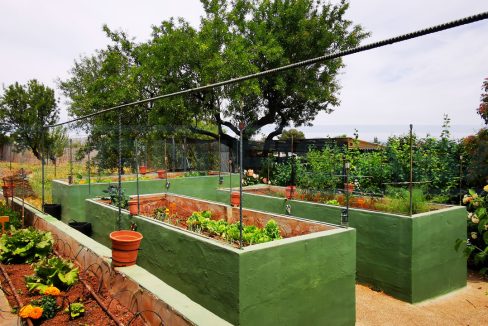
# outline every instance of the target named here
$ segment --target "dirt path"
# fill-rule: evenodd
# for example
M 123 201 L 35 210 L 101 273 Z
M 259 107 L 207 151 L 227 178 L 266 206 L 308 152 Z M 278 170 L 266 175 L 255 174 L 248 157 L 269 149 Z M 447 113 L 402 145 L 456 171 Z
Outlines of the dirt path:
M 482 279 L 475 274 L 469 274 L 467 287 L 446 295 L 414 305 L 403 302 L 389 296 L 383 293 L 376 292 L 365 286 L 361 285 L 356 285 L 356 325 L 363 326 L 368 325 L 426 325 L 430 326 L 435 325 L 457 325 L 484 326 L 488 325 L 488 282 Z

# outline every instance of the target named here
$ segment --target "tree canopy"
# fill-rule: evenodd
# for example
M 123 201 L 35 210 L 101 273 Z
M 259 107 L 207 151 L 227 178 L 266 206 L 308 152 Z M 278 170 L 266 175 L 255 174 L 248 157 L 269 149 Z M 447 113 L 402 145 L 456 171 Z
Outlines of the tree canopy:
M 478 109 L 477 112 L 482 118 L 484 120 L 485 124 L 488 124 L 488 78 L 485 78 L 482 87 L 481 101 Z
M 36 79 L 28 81 L 27 85 L 22 85 L 16 82 L 4 89 L 3 95 L 0 99 L 0 114 L 2 129 L 7 131 L 10 135 L 10 137 L 15 143 L 16 149 L 21 151 L 27 149 L 32 151 L 36 158 L 40 159 L 43 147 L 43 140 L 46 149 L 51 139 L 47 133 L 43 136 L 43 125 L 52 124 L 57 121 L 59 111 L 55 97 L 54 90 L 40 83 Z
M 305 139 L 305 136 L 303 132 L 297 129 L 293 128 L 286 130 L 284 130 L 279 138 L 281 140 L 297 139 Z
M 286 0 L 264 1 L 235 0 L 230 2 L 222 0 L 201 0 L 205 12 L 198 30 L 182 19 L 171 19 L 154 26 L 150 41 L 137 44 L 122 32 L 114 32 L 105 25 L 104 29 L 110 40 L 110 45 L 90 56 L 84 57 L 76 62 L 68 79 L 59 82 L 60 87 L 70 101 L 69 112 L 74 118 L 119 104 L 183 90 L 278 67 L 303 60 L 355 47 L 368 35 L 361 27 L 344 18 L 349 4 L 344 1 L 334 4 L 310 0 Z M 133 129 L 125 129 L 127 138 L 149 137 L 153 130 L 144 126 L 167 126 L 155 132 L 160 136 L 190 133 L 197 133 L 230 143 L 234 140 L 225 128 L 239 134 L 239 122 L 245 124 L 244 137 L 249 139 L 265 126 L 273 124 L 274 128 L 266 137 L 267 144 L 292 124 L 298 127 L 310 124 L 319 112 L 330 112 L 339 104 L 338 93 L 340 86 L 336 76 L 344 65 L 341 58 L 236 84 L 149 103 L 124 110 L 123 125 L 138 125 Z M 102 136 L 101 126 L 113 125 L 117 118 L 117 113 L 113 112 L 81 123 L 95 144 Z

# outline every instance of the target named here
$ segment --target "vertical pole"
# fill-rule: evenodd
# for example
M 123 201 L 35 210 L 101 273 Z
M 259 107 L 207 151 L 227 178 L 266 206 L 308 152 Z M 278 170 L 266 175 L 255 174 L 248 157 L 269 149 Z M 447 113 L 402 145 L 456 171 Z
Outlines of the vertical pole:
M 121 137 L 122 133 L 122 129 L 121 114 L 119 110 L 118 121 L 118 200 L 118 215 L 117 226 L 118 230 L 121 230 L 121 208 L 122 192 L 121 184 L 122 162 L 122 141 Z
M 410 170 L 409 189 L 409 196 L 410 206 L 409 211 L 411 217 L 413 213 L 413 189 L 412 185 L 413 181 L 413 126 L 414 125 L 410 124 Z
M 463 157 L 464 156 L 460 155 L 459 160 L 460 163 L 459 164 L 460 168 L 459 166 L 459 204 L 461 207 L 462 203 L 462 169 L 462 163 Z
M 12 170 L 12 151 L 13 143 L 14 142 L 10 143 L 9 150 L 9 170 Z
M 221 138 L 220 133 L 219 131 L 218 139 L 218 143 L 219 151 L 218 149 L 219 155 L 219 185 L 221 182 L 221 176 L 222 164 L 221 160 L 222 156 L 221 149 Z
M 139 192 L 140 194 L 139 187 L 139 174 L 138 153 L 138 149 L 137 140 L 134 141 L 135 149 L 135 154 L 136 172 L 136 183 L 137 201 L 137 208 L 138 216 L 140 213 L 140 197 Z
M 41 158 L 42 174 L 41 178 L 42 186 L 41 210 L 44 212 L 45 197 L 45 164 L 44 160 L 45 160 L 44 154 L 45 140 L 45 131 L 44 127 L 41 127 Z
M 72 140 L 70 137 L 69 142 L 69 164 L 70 168 L 69 183 L 70 185 L 73 181 L 73 170 L 72 153 Z
M 175 157 L 176 155 L 176 148 L 174 136 L 172 136 L 172 158 L 173 164 L 172 168 L 173 172 L 175 171 L 176 167 Z
M 242 205 L 242 186 L 243 168 L 242 164 L 243 160 L 243 134 L 244 124 L 242 121 L 239 126 L 240 128 L 239 154 L 240 159 L 239 160 L 239 192 L 240 194 L 239 211 L 240 235 L 240 247 L 242 250 L 243 243 L 242 238 L 243 226 Z
M 90 151 L 90 147 L 88 147 L 88 154 L 87 152 L 88 160 L 88 193 L 91 194 L 91 168 Z

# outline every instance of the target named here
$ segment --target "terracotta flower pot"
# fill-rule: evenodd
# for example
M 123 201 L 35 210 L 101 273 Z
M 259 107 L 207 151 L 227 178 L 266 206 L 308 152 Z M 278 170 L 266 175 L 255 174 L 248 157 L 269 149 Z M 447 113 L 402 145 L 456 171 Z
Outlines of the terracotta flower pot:
M 240 193 L 238 192 L 232 192 L 231 197 L 231 205 L 234 206 L 239 207 L 240 203 Z
M 290 200 L 291 199 L 292 199 L 296 191 L 296 186 L 287 186 L 285 190 L 285 194 L 286 198 Z
M 143 175 L 145 175 L 147 172 L 147 167 L 142 165 L 142 166 L 139 167 L 139 173 Z
M 143 237 L 141 233 L 135 231 L 125 230 L 110 232 L 110 238 L 112 242 L 112 264 L 115 266 L 130 266 L 136 263 L 140 243 Z
M 346 184 L 345 182 L 344 187 L 344 188 L 347 192 L 352 193 L 354 190 L 354 185 L 355 184 L 351 183 Z
M 159 170 L 157 171 L 158 175 L 158 178 L 162 179 L 166 178 L 166 170 Z
M 138 215 L 138 204 L 137 200 L 129 200 L 128 203 L 128 209 L 131 215 Z

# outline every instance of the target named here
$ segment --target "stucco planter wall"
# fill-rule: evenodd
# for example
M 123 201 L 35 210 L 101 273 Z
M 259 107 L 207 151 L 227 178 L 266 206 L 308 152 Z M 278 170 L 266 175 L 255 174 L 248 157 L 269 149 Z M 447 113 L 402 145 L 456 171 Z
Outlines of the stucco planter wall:
M 238 249 L 233 247 L 146 217 L 136 216 L 129 218 L 128 211 L 123 211 L 122 227 L 126 228 L 130 222 L 137 222 L 138 230 L 143 236 L 138 264 L 203 306 L 231 323 L 239 325 L 321 325 L 325 324 L 344 325 L 354 325 L 355 318 L 355 230 L 328 226 L 326 230 Z M 108 244 L 108 233 L 115 228 L 118 213 L 116 208 L 93 200 L 86 200 L 86 220 L 93 223 L 94 239 L 102 243 Z

